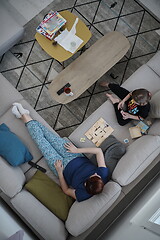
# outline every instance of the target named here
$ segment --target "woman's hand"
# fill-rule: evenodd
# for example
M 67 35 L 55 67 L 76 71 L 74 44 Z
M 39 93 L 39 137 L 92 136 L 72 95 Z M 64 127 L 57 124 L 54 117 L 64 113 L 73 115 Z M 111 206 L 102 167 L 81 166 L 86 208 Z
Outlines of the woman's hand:
M 77 153 L 77 149 L 78 151 L 77 147 L 76 147 L 70 142 L 68 142 L 64 144 L 64 146 L 68 151 L 66 152 Z
M 63 172 L 63 168 L 62 161 L 61 160 L 57 160 L 54 164 L 54 165 L 56 169 L 57 173 L 62 173 Z
M 118 110 L 123 109 L 123 107 L 125 103 L 125 101 L 121 100 L 118 104 Z

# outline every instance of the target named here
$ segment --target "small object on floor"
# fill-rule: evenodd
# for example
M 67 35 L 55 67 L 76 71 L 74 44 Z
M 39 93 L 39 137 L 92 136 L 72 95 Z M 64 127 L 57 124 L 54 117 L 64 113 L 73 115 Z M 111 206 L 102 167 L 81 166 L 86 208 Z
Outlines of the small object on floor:
M 72 86 L 69 84 L 71 83 L 67 83 L 66 85 L 61 88 L 61 89 L 57 91 L 57 94 L 60 95 L 63 93 L 64 93 L 64 88 Z
M 19 58 L 18 59 L 22 57 L 23 55 L 23 53 L 13 53 L 15 57 Z
M 124 139 L 124 143 L 127 144 L 129 143 L 129 139 L 125 138 L 127 139 Z
M 111 7 L 109 8 L 114 8 L 116 6 L 117 2 L 115 2 L 109 6 Z
M 31 161 L 29 161 L 28 164 L 37 169 L 43 172 L 44 174 L 46 171 L 46 169 L 35 163 Z
M 80 142 L 85 142 L 85 138 L 80 138 Z
M 118 76 L 116 76 L 112 73 L 109 75 L 114 79 L 118 78 Z

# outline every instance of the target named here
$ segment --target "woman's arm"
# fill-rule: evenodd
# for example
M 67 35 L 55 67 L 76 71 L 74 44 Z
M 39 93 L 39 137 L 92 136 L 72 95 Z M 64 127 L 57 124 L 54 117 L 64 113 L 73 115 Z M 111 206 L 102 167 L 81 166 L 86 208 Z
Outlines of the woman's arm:
M 76 189 L 69 188 L 64 178 L 63 173 L 63 167 L 62 162 L 61 160 L 57 160 L 54 165 L 57 171 L 60 183 L 60 185 L 63 191 L 66 195 L 70 196 L 75 199 L 76 199 L 75 190 Z
M 78 148 L 71 143 L 67 143 L 66 142 L 65 147 L 68 151 L 68 152 L 77 153 L 91 153 L 96 155 L 96 159 L 97 161 L 98 167 L 106 167 L 105 161 L 104 159 L 104 155 L 101 149 L 102 148 Z

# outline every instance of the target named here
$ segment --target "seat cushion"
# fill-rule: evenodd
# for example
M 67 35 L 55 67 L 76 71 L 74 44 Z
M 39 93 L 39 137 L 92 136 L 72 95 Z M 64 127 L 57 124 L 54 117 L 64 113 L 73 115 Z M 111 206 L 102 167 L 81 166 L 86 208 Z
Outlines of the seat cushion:
M 4 104 L 1 104 L 0 109 L 0 116 L 6 112 L 11 106 L 13 102 L 17 102 L 18 100 L 18 102 L 23 99 L 23 97 L 10 83 L 0 72 L 0 102 Z
M 74 201 L 74 199 L 68 196 L 64 193 L 59 185 L 52 180 L 45 174 L 38 170 L 31 179 L 25 186 L 26 189 L 30 192 L 43 204 L 58 217 L 62 220 L 65 221 L 67 218 L 69 210 Z
M 20 167 L 14 167 L 9 164 L 9 163 L 2 158 L 0 156 L 0 188 L 7 196 L 11 198 L 21 191 L 23 186 L 25 182 L 25 177 L 23 172 Z

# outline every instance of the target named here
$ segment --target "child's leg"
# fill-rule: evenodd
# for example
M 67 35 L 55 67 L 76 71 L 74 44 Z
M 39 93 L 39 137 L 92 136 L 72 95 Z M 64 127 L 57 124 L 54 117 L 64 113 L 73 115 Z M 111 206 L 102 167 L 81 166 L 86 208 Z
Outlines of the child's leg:
M 118 96 L 121 100 L 127 96 L 130 92 L 124 88 L 118 85 L 119 84 L 109 83 L 108 87 L 109 87 L 112 92 Z
M 50 131 L 49 129 L 40 123 L 38 122 L 39 127 L 40 127 L 43 132 L 44 136 L 46 139 L 51 145 L 59 154 L 60 155 L 64 158 L 67 158 L 72 160 L 74 158 L 79 157 L 77 156 L 82 156 L 82 154 L 77 153 L 73 153 L 67 152 L 67 150 L 64 146 L 65 143 L 67 143 L 67 140 L 64 139 Z
M 113 104 L 115 111 L 118 123 L 122 126 L 123 126 L 129 122 L 132 120 L 130 119 L 128 119 L 124 120 L 122 115 L 119 109 L 118 108 L 118 103 L 114 103 L 116 104 Z

